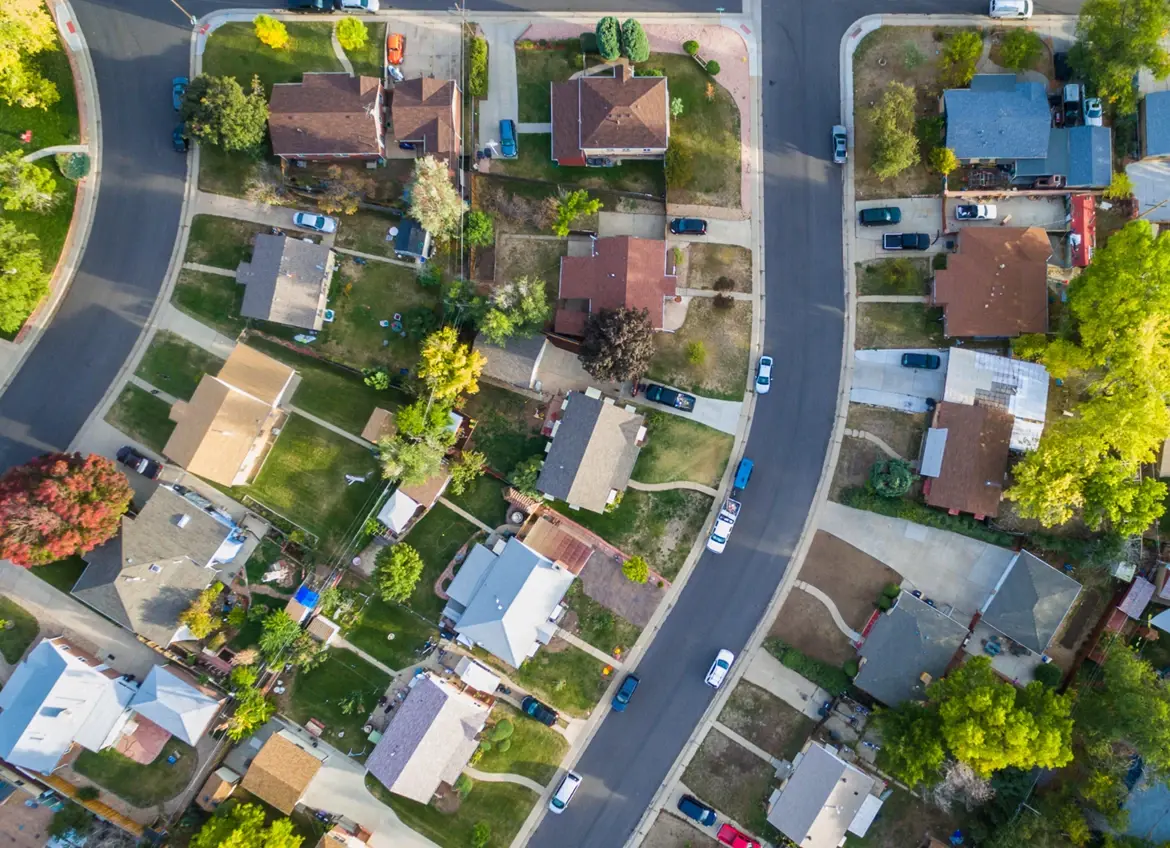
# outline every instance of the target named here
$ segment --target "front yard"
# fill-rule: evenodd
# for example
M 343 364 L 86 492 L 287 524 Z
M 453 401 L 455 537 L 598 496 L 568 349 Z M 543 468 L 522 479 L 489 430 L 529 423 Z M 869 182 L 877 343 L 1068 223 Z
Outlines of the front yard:
M 271 232 L 271 227 L 246 221 L 210 215 L 198 215 L 192 220 L 187 249 L 184 261 L 221 268 L 234 272 L 240 262 L 251 260 L 254 242 L 256 234 Z
M 172 302 L 179 310 L 214 329 L 228 338 L 235 339 L 245 328 L 247 321 L 240 315 L 245 287 L 237 283 L 234 277 L 184 269 L 180 271 L 172 297 Z
M 156 452 L 161 452 L 174 429 L 176 423 L 169 419 L 170 405 L 164 400 L 133 384 L 126 384 L 105 415 L 106 422 Z
M 732 400 L 743 400 L 748 370 L 752 311 L 750 301 L 733 301 L 729 308 L 716 308 L 713 298 L 691 298 L 684 324 L 676 333 L 655 333 L 656 354 L 646 376 L 679 388 L 709 397 Z M 694 344 L 702 345 L 702 355 L 695 354 Z
M 742 679 L 736 687 L 719 716 L 719 722 L 779 759 L 792 760 L 799 751 L 816 723 L 768 691 Z
M 183 400 L 190 400 L 201 378 L 207 374 L 217 374 L 225 361 L 169 330 L 161 330 L 156 333 L 142 359 L 135 375 L 167 393 Z
M 484 738 L 488 737 L 491 727 L 504 718 L 512 723 L 514 730 L 508 750 L 501 752 L 497 744 L 493 744 L 491 750 L 482 754 L 475 766 L 480 771 L 520 774 L 546 785 L 553 779 L 569 746 L 567 739 L 560 733 L 521 714 L 503 701 L 498 701 L 491 711 L 491 725 L 485 729 Z
M 390 683 L 390 676 L 351 651 L 331 647 L 325 661 L 318 667 L 308 672 L 298 671 L 293 679 L 290 692 L 284 700 L 282 711 L 302 726 L 312 717 L 325 724 L 324 739 L 342 750 L 355 750 L 366 741 L 361 729 Z
M 549 43 L 548 47 L 542 47 L 534 42 L 516 46 L 517 91 L 519 100 L 518 121 L 522 123 L 547 123 L 551 121 L 550 102 L 550 83 L 567 81 L 573 73 L 584 68 L 584 57 L 580 50 L 580 41 L 575 39 Z M 522 147 L 527 137 L 520 139 Z
M 10 599 L 0 596 L 0 622 L 11 622 L 11 628 L 6 624 L 0 627 L 0 654 L 8 664 L 16 664 L 38 635 L 39 627 L 36 618 Z M 44 567 L 33 567 L 33 573 Z
M 358 623 L 345 633 L 345 639 L 395 670 L 400 670 L 408 667 L 418 659 L 417 651 L 429 638 L 437 636 L 437 628 L 420 619 L 418 615 L 404 607 L 384 601 L 374 593 L 365 605 Z M 369 592 L 373 587 L 366 585 L 364 589 Z M 388 638 L 392 632 L 394 639 Z
M 859 295 L 900 295 L 925 296 L 929 294 L 930 282 L 932 275 L 931 260 L 925 259 L 893 258 L 870 261 L 856 264 L 857 289 Z
M 640 453 L 632 475 L 633 479 L 646 483 L 689 481 L 717 487 L 727 465 L 733 442 L 732 436 L 680 416 L 649 410 L 642 410 L 646 415 L 647 440 Z
M 858 305 L 855 344 L 856 349 L 881 348 L 924 348 L 949 346 L 942 332 L 942 308 L 929 308 L 919 303 L 862 303 Z
M 472 831 L 479 822 L 488 825 L 491 837 L 484 848 L 507 848 L 538 799 L 536 793 L 517 784 L 473 781 L 473 787 L 467 797 L 461 800 L 453 793 L 445 793 L 440 799 L 425 805 L 391 793 L 371 775 L 366 774 L 366 785 L 373 795 L 391 808 L 406 825 L 444 848 L 466 848 L 472 844 Z
M 580 718 L 587 717 L 606 689 L 609 678 L 602 674 L 605 666 L 591 655 L 555 637 L 550 644 L 541 646 L 535 655 L 523 663 L 520 669 L 513 669 L 494 656 L 479 648 L 475 650 L 476 655 L 485 662 L 499 669 L 517 684 L 561 712 Z
M 918 457 L 922 439 L 927 429 L 929 417 L 927 413 L 907 413 L 892 409 L 850 403 L 846 427 L 867 432 L 880 438 L 901 456 L 909 460 Z M 875 444 L 868 440 L 846 435 L 843 440 L 830 491 L 830 497 L 836 500 L 838 494 L 846 488 L 865 485 L 874 462 L 886 459 L 886 454 Z
M 767 823 L 764 806 L 774 779 L 774 769 L 769 763 L 727 737 L 716 728 L 711 728 L 684 772 L 682 780 L 698 797 L 766 839 L 773 830 Z
M 662 160 L 631 160 L 614 167 L 598 168 L 558 166 L 552 158 L 552 137 L 550 133 L 526 134 L 518 137 L 516 159 L 492 159 L 491 173 L 528 178 L 557 184 L 570 188 L 610 189 L 648 194 L 661 198 L 665 195 L 665 178 Z M 548 85 L 544 89 L 546 112 L 548 108 Z
M 140 765 L 109 747 L 97 753 L 83 749 L 71 768 L 133 806 L 144 808 L 155 806 L 176 797 L 186 788 L 196 769 L 198 757 L 195 749 L 172 737 L 156 759 L 148 765 Z M 170 765 L 167 760 L 173 754 L 179 759 Z
M 692 242 L 687 246 L 683 278 L 679 280 L 679 287 L 703 289 L 715 289 L 717 280 L 725 277 L 731 280 L 733 284 L 729 291 L 748 293 L 752 292 L 752 255 L 748 248 L 738 246 L 700 242 Z
M 615 649 L 620 649 L 623 654 L 633 647 L 641 633 L 641 628 L 616 614 L 585 594 L 580 580 L 573 582 L 564 601 L 575 619 L 575 624 L 570 627 L 567 618 L 563 625 L 581 639 L 605 653 L 612 655 Z
M 434 593 L 434 584 L 456 553 L 478 531 L 475 526 L 441 504 L 436 503 L 409 531 L 404 541 L 418 552 L 424 562 L 424 569 L 409 602 L 411 608 L 429 620 L 437 622 L 446 602 Z

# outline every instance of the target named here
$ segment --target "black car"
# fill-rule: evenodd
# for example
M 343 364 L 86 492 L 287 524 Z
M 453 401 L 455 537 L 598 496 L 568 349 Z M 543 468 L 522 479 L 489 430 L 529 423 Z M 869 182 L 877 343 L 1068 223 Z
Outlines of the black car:
M 558 716 L 556 712 L 545 705 L 532 696 L 526 696 L 521 703 L 521 708 L 524 713 L 530 717 L 550 727 L 556 723 Z
M 920 233 L 897 233 L 883 235 L 882 248 L 886 250 L 926 250 L 930 247 L 931 239 L 928 234 Z
M 696 401 L 694 396 L 672 390 L 656 384 L 648 384 L 645 388 L 645 393 L 647 400 L 688 412 L 693 411 Z
M 862 226 L 880 226 L 897 224 L 901 222 L 901 210 L 896 207 L 876 207 L 861 210 L 859 214 L 859 221 Z
M 124 446 L 115 453 L 118 461 L 147 478 L 153 480 L 159 478 L 163 466 L 158 462 L 142 455 L 131 446 Z
M 670 232 L 677 235 L 681 234 L 690 235 L 705 235 L 707 232 L 708 225 L 706 220 L 694 218 L 676 218 L 671 221 L 669 225 Z
M 941 364 L 941 357 L 933 354 L 911 353 L 904 353 L 901 358 L 901 364 L 903 367 L 929 370 L 936 370 L 940 368 Z

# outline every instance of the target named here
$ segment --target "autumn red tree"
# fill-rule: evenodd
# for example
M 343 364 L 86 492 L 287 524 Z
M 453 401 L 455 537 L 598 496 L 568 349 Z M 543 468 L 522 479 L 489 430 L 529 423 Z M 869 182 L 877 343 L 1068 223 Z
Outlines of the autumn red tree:
M 127 511 L 133 492 L 127 479 L 109 459 L 95 455 L 55 453 L 42 456 L 25 465 L 13 468 L 0 477 L 0 556 L 24 567 L 48 564 L 72 555 L 87 552 L 111 538 L 118 531 L 121 516 Z

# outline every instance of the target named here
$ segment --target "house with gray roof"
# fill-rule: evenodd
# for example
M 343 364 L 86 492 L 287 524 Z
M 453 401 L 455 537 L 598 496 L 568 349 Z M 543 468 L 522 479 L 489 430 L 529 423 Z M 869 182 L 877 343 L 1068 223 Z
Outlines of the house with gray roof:
M 213 508 L 201 507 L 166 486 L 159 486 L 137 516 L 123 515 L 121 532 L 108 542 L 84 555 L 87 566 L 72 590 L 73 596 L 108 618 L 160 646 L 195 638 L 177 619 L 192 601 L 217 579 L 227 583 L 243 563 L 235 561 L 244 543 L 244 534 L 229 517 Z
M 864 837 L 883 803 L 874 791 L 885 787 L 869 775 L 839 758 L 833 749 L 820 743 L 810 741 L 803 752 L 795 758 L 793 771 L 769 799 L 767 821 L 801 848 L 838 848 L 844 841 L 848 832 Z
M 1160 91 L 1147 93 L 1141 103 L 1140 113 L 1141 127 L 1141 150 L 1142 158 L 1153 158 L 1170 157 L 1170 91 Z
M 367 770 L 391 792 L 424 804 L 429 802 L 441 784 L 453 785 L 478 747 L 478 735 L 485 725 L 490 709 L 488 705 L 428 672 L 413 678 L 406 698 L 393 712 L 389 723 L 365 764 Z
M 327 299 L 336 257 L 328 247 L 285 235 L 258 234 L 255 238 L 251 262 L 242 262 L 237 266 L 236 281 L 246 287 L 241 312 L 242 316 L 310 330 L 320 330 L 324 322 Z
M 602 397 L 598 389 L 590 388 L 585 392 L 571 391 L 566 397 L 551 432 L 551 441 L 546 447 L 547 455 L 536 484 L 536 489 L 548 499 L 562 500 L 574 508 L 584 508 L 601 514 L 627 486 L 646 433 L 644 416 L 638 414 L 633 406 L 619 406 L 612 398 Z
M 969 632 L 969 628 L 904 590 L 897 598 L 893 607 L 877 619 L 859 650 L 860 669 L 853 684 L 888 706 L 894 707 L 906 701 L 924 699 L 928 684 L 943 675 Z
M 540 644 L 547 644 L 555 634 L 556 624 L 550 620 L 574 579 L 574 573 L 534 551 L 514 537 L 492 550 L 478 543 L 472 548 L 447 589 L 448 603 L 443 612 L 463 641 L 479 645 L 516 669 L 537 651 Z
M 1044 654 L 1078 597 L 1081 585 L 1066 574 L 1026 551 L 1019 551 L 1012 560 L 980 611 L 980 623 L 988 626 L 1037 654 Z

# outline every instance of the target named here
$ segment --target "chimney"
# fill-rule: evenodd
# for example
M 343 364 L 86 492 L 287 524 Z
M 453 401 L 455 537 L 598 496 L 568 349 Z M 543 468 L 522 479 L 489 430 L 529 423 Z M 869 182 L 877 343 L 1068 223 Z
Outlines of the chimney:
M 629 62 L 624 62 L 619 65 L 619 78 L 623 83 L 629 81 L 633 76 L 634 68 Z
M 189 524 L 190 520 L 190 514 L 183 514 L 177 519 L 176 523 L 179 528 L 185 528 Z

